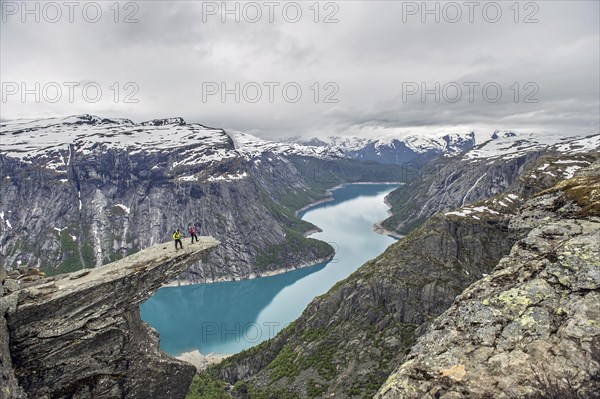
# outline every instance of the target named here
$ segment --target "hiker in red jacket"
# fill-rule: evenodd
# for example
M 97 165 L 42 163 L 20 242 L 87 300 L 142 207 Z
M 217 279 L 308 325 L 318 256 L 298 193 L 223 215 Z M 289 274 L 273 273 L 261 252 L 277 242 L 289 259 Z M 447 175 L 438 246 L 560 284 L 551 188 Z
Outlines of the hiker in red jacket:
M 189 227 L 189 232 L 191 237 L 191 241 L 193 244 L 195 237 L 197 243 L 199 240 L 197 235 L 197 231 L 194 225 Z

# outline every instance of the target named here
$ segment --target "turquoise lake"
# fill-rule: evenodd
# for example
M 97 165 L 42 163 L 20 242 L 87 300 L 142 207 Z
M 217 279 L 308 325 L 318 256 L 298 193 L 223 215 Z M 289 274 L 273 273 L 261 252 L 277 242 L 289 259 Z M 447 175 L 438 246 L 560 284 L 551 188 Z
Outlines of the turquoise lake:
M 383 198 L 398 185 L 387 184 L 352 184 L 333 191 L 333 200 L 313 206 L 300 214 L 302 218 L 320 227 L 323 231 L 310 236 L 330 243 L 336 249 L 336 255 L 331 261 L 273 276 L 249 280 L 162 288 L 140 306 L 142 319 L 160 332 L 161 349 L 172 355 L 198 350 L 203 354 L 234 354 L 272 337 L 284 327 L 298 317 L 314 297 L 327 292 L 334 284 L 348 276 L 364 263 L 382 253 L 395 239 L 386 235 L 375 233 L 372 229 L 373 224 L 386 218 L 388 209 Z

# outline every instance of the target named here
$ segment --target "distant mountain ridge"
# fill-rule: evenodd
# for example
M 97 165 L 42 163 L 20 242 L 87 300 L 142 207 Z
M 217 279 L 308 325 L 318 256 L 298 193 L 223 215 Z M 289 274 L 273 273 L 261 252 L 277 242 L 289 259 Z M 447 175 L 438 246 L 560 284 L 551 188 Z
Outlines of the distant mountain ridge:
M 187 124 L 181 117 L 158 119 L 137 123 L 127 119 L 111 119 L 85 114 L 61 118 L 6 121 L 0 124 L 0 137 L 2 141 L 2 152 L 10 156 L 29 162 L 35 158 L 46 166 L 54 160 L 58 171 L 67 166 L 61 156 L 60 152 L 69 148 L 86 152 L 101 147 L 105 149 L 127 149 L 147 153 L 174 151 L 180 151 L 186 158 L 175 166 L 197 166 L 242 156 L 249 160 L 266 152 L 278 154 L 325 157 L 342 155 L 322 148 L 309 147 L 298 144 L 289 144 L 269 142 L 247 134 L 237 133 L 233 136 L 243 138 L 235 143 L 225 130 L 194 123 Z
M 598 135 L 551 133 L 518 132 L 509 130 L 496 130 L 490 134 L 473 132 L 461 133 L 449 133 L 433 135 L 410 135 L 402 137 L 387 136 L 377 137 L 359 137 L 293 138 L 289 140 L 309 147 L 324 148 L 354 159 L 400 164 L 418 161 L 422 164 L 429 160 L 441 155 L 448 157 L 461 156 L 465 159 L 473 159 L 492 158 L 500 156 L 515 157 L 537 150 L 542 150 L 553 145 L 565 144 L 577 140 L 581 140 L 580 152 L 584 152 L 596 147 L 599 142 Z
M 572 177 L 575 172 L 591 162 L 585 154 L 597 152 L 600 148 L 600 135 L 593 135 L 588 137 L 556 135 L 536 135 L 528 133 L 512 133 L 488 140 L 455 157 L 440 157 L 432 161 L 416 173 L 417 177 L 407 184 L 389 195 L 387 199 L 392 206 L 392 216 L 382 223 L 385 228 L 405 234 L 421 224 L 437 212 L 443 211 L 496 195 L 504 191 L 520 179 L 526 179 L 523 171 L 543 156 L 549 156 L 548 161 L 542 164 L 527 177 L 528 181 L 527 187 L 535 187 L 550 179 Z
M 429 158 L 440 155 L 455 155 L 471 148 L 476 144 L 474 132 L 464 134 L 458 133 L 444 134 L 432 136 L 418 136 L 414 135 L 398 138 L 392 136 L 367 138 L 361 137 L 334 137 L 301 139 L 297 138 L 293 140 L 305 146 L 336 150 L 351 158 L 363 160 L 400 164 L 410 162 L 420 158 Z
M 312 156 L 322 158 L 346 158 L 384 163 L 401 164 L 417 161 L 423 163 L 440 155 L 449 157 L 462 155 L 466 159 L 492 158 L 499 154 L 516 157 L 525 152 L 586 137 L 582 134 L 568 135 L 561 133 L 526 133 L 507 130 L 497 130 L 490 134 L 473 132 L 436 134 L 432 135 L 409 135 L 402 137 L 386 136 L 364 137 L 339 136 L 304 138 L 297 137 L 279 141 L 266 140 L 246 133 L 213 128 L 197 123 L 188 123 L 181 117 L 155 119 L 138 123 L 122 118 L 108 118 L 85 114 L 61 118 L 56 118 L 4 121 L 0 123 L 0 136 L 2 140 L 2 152 L 25 159 L 45 154 L 50 159 L 54 150 L 72 144 L 85 150 L 97 146 L 109 148 L 133 148 L 142 151 L 165 150 L 186 147 L 194 147 L 184 165 L 209 163 L 218 160 L 234 158 L 240 156 L 250 159 L 266 152 L 284 155 Z M 598 143 L 598 139 L 592 139 L 583 149 L 593 148 Z M 35 137 L 25 137 L 24 133 L 39 132 Z

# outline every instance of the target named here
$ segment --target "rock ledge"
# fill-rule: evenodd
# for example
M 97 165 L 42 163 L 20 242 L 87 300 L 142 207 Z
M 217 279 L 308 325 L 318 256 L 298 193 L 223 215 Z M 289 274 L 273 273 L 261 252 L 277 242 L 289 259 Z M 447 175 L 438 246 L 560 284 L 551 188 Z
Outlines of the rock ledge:
M 160 350 L 158 333 L 140 320 L 139 306 L 167 281 L 177 276 L 218 246 L 219 242 L 211 237 L 201 237 L 198 243 L 186 245 L 183 250 L 175 251 L 171 243 L 157 245 L 97 269 L 87 269 L 72 273 L 43 279 L 0 299 L 0 345 L 0 366 L 3 380 L 2 397 L 69 398 L 146 398 L 153 397 L 184 398 L 196 368 L 189 364 L 170 357 Z M 11 357 L 14 376 L 9 372 Z M 25 394 L 14 383 L 15 377 Z

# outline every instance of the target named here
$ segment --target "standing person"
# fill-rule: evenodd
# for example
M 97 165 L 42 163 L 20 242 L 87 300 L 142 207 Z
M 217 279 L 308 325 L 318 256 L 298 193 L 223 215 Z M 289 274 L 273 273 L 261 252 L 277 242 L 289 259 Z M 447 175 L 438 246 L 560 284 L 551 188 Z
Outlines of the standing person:
M 193 244 L 195 237 L 197 243 L 199 240 L 197 235 L 197 231 L 194 225 L 189 227 L 189 232 L 191 237 L 191 241 Z
M 183 248 L 183 247 L 181 239 L 182 236 L 178 228 L 173 234 L 173 238 L 175 241 L 175 245 L 176 251 L 178 248 L 178 243 L 181 247 L 182 250 Z

